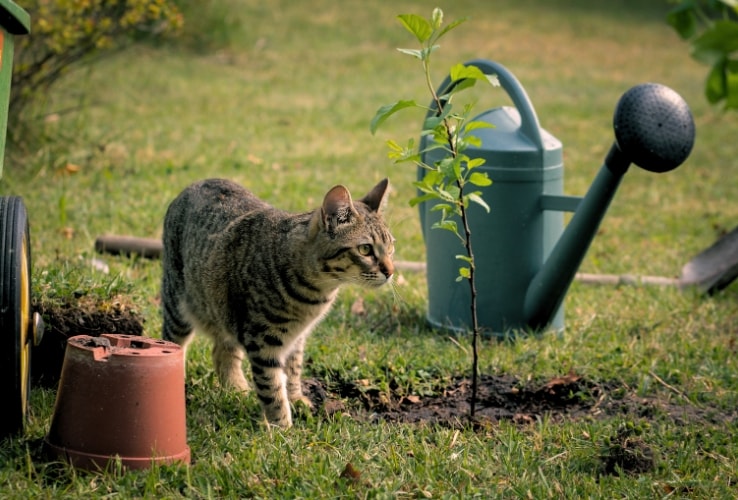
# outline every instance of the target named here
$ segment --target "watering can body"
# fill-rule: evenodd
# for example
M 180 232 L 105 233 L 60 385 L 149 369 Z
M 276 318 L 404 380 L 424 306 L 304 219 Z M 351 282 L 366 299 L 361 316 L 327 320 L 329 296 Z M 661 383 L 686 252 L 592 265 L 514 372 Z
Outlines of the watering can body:
M 529 98 L 515 77 L 500 65 L 489 61 L 478 60 L 468 63 L 479 66 L 485 73 L 497 75 L 500 84 L 510 97 L 515 107 L 504 106 L 487 111 L 473 119 L 491 124 L 493 128 L 476 129 L 474 133 L 480 140 L 481 146 L 466 148 L 465 153 L 471 158 L 483 158 L 486 162 L 477 170 L 486 172 L 494 184 L 481 189 L 483 198 L 490 207 L 490 213 L 474 203 L 469 206 L 469 222 L 476 269 L 477 317 L 482 331 L 500 336 L 512 330 L 525 328 L 524 304 L 528 286 L 540 269 L 563 232 L 564 216 L 560 209 L 574 209 L 580 198 L 563 196 L 564 171 L 562 143 L 541 127 Z M 426 202 L 420 205 L 421 224 L 426 244 L 428 291 L 428 320 L 433 326 L 467 331 L 471 326 L 471 301 L 469 285 L 465 280 L 457 281 L 459 262 L 455 256 L 466 252 L 460 240 L 448 231 L 430 229 L 439 218 L 439 212 L 433 212 L 434 202 Z M 554 329 L 562 329 L 564 320 L 563 306 L 559 306 L 548 326 Z M 443 158 L 444 150 L 436 149 L 425 153 L 424 162 L 430 165 Z M 426 173 L 421 167 L 418 171 L 419 179 Z M 422 150 L 430 139 L 423 137 Z
M 563 195 L 563 164 L 561 143 L 540 127 L 530 100 L 514 76 L 501 65 L 485 60 L 470 61 L 487 75 L 495 74 L 515 105 L 489 111 L 476 118 L 496 127 L 477 129 L 481 146 L 465 150 L 468 157 L 485 159 L 483 167 L 494 183 L 481 193 L 491 209 L 490 214 L 471 204 L 468 217 L 476 272 L 478 326 L 482 332 L 505 336 L 516 331 L 540 331 L 544 328 L 563 330 L 563 303 L 565 295 L 631 162 L 648 171 L 662 173 L 676 168 L 686 160 L 694 144 L 695 128 L 693 117 L 685 101 L 672 89 L 656 83 L 641 84 L 630 89 L 619 100 L 613 118 L 615 140 L 586 195 L 582 198 Z M 456 256 L 466 252 L 457 237 L 450 232 L 431 230 L 439 217 L 431 201 L 420 205 L 420 217 L 426 243 L 429 301 L 428 320 L 432 325 L 466 331 L 472 326 L 471 297 L 468 283 L 457 281 L 458 271 Z M 443 158 L 439 149 L 430 149 L 422 159 L 427 165 Z M 455 83 L 446 79 L 438 95 L 446 96 Z M 575 212 L 564 229 L 563 211 Z M 429 146 L 427 137 L 422 137 L 421 150 Z M 426 174 L 419 168 L 418 178 Z M 432 103 L 429 114 L 436 112 Z

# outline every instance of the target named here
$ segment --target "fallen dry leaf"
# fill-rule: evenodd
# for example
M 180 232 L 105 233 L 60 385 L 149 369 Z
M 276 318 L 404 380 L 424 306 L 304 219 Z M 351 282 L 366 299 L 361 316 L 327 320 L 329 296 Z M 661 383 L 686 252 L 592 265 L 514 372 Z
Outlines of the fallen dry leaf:
M 582 378 L 571 369 L 567 374 L 561 377 L 556 377 L 550 380 L 544 387 L 546 390 L 550 390 L 558 386 L 573 384 Z
M 347 479 L 353 483 L 358 483 L 360 479 L 361 475 L 360 471 L 358 471 L 350 462 L 346 464 L 344 470 L 340 473 L 340 478 Z
M 64 172 L 71 175 L 76 173 L 80 171 L 80 166 L 71 163 L 67 163 L 63 168 L 64 168 Z
M 415 395 L 408 395 L 403 398 L 401 402 L 402 403 L 418 404 L 421 402 L 421 398 L 419 396 Z

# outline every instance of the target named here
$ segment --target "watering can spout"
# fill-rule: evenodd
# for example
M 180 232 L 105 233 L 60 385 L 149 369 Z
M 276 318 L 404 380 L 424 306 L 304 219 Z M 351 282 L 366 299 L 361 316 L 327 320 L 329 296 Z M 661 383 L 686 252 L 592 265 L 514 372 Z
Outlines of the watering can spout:
M 587 194 L 582 200 L 568 225 L 543 265 L 529 284 L 525 294 L 524 317 L 527 329 L 538 330 L 546 327 L 559 309 L 611 201 L 625 173 L 632 162 L 652 172 L 665 172 L 680 166 L 690 153 L 694 142 L 695 128 L 691 113 L 685 101 L 675 92 L 669 88 L 658 84 L 644 84 L 632 88 L 623 95 L 617 105 L 614 116 L 615 141 Z

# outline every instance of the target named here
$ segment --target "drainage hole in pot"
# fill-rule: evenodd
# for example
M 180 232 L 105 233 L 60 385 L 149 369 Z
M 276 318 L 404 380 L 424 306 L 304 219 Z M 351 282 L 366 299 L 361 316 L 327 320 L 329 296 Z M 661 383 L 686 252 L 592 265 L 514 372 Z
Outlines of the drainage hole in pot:
M 136 349 L 140 349 L 147 348 L 148 344 L 144 342 L 140 341 L 131 341 L 130 346 L 132 348 Z

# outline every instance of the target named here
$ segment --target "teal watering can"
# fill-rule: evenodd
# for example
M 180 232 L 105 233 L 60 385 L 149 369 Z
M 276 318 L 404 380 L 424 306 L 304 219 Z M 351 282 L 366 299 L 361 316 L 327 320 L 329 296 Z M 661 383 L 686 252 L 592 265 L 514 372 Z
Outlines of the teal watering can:
M 487 334 L 505 336 L 517 331 L 564 330 L 564 298 L 624 174 L 632 163 L 652 172 L 664 172 L 676 168 L 687 158 L 693 146 L 695 133 L 694 121 L 686 103 L 676 92 L 660 84 L 644 84 L 632 88 L 621 97 L 614 115 L 615 141 L 585 197 L 563 195 L 564 168 L 561 142 L 542 128 L 527 94 L 516 78 L 501 64 L 484 60 L 473 60 L 466 64 L 476 66 L 486 74 L 495 75 L 515 106 L 491 109 L 474 118 L 495 126 L 474 130 L 482 145 L 464 151 L 470 158 L 485 158 L 482 168 L 494 182 L 483 190 L 483 197 L 491 209 L 490 213 L 472 203 L 469 209 L 469 220 L 476 267 L 477 316 L 480 327 Z M 428 320 L 433 326 L 462 331 L 471 327 L 470 291 L 467 281 L 457 281 L 459 261 L 454 257 L 465 252 L 456 236 L 447 231 L 430 229 L 439 217 L 431 201 L 420 204 L 420 219 L 425 241 L 428 290 Z M 443 158 L 444 150 L 435 149 L 423 154 L 422 161 L 430 165 Z M 439 88 L 438 95 L 445 95 L 457 83 L 447 78 Z M 570 222 L 564 227 L 564 212 L 574 212 Z M 427 147 L 432 138 L 422 136 L 421 151 Z M 418 179 L 425 175 L 425 169 L 418 168 Z M 432 102 L 429 117 L 438 111 Z

